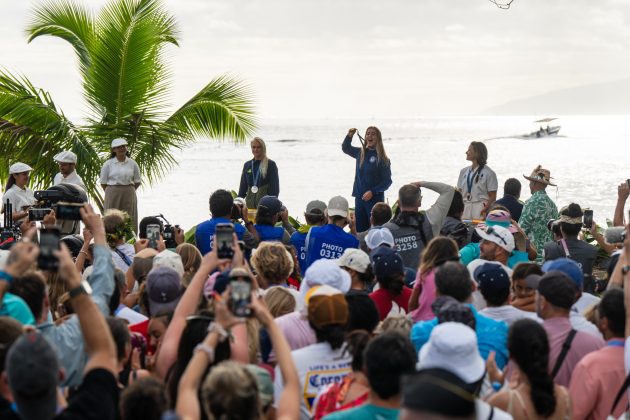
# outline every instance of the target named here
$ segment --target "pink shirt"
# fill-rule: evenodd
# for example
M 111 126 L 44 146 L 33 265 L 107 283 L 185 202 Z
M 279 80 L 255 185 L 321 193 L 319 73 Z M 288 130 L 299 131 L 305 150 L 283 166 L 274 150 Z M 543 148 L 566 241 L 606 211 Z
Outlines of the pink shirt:
M 555 383 L 569 388 L 571 376 L 575 367 L 585 355 L 605 347 L 605 342 L 599 337 L 582 331 L 578 331 L 574 338 L 569 351 L 566 356 L 554 380 Z M 549 364 L 549 372 L 552 371 L 557 359 L 561 352 L 562 346 L 566 339 L 572 327 L 568 317 L 555 317 L 544 320 L 543 325 L 547 333 L 550 347 Z
M 616 396 L 625 379 L 623 339 L 619 339 L 622 345 L 618 346 L 611 345 L 611 341 L 615 343 L 612 339 L 606 347 L 588 354 L 575 366 L 569 388 L 573 405 L 573 419 L 591 419 L 595 420 L 604 419 L 609 415 Z M 624 393 L 613 414 L 616 419 L 623 413 L 628 404 L 628 394 Z
M 292 351 L 308 346 L 317 342 L 314 330 L 310 326 L 308 319 L 299 312 L 295 311 L 293 312 L 274 319 L 276 323 L 282 331 Z
M 419 306 L 415 310 L 411 312 L 411 316 L 414 322 L 433 319 L 435 316 L 431 307 L 436 298 L 435 273 L 435 269 L 432 269 L 422 277 L 419 270 L 416 277 L 416 281 L 414 285 L 414 289 L 421 289 L 418 301 Z

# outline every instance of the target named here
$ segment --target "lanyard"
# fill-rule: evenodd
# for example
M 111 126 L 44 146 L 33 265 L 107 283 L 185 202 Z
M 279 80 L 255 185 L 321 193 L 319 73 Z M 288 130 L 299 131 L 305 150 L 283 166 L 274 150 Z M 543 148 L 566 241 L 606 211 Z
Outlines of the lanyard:
M 624 347 L 625 343 L 625 340 L 619 339 L 612 339 L 607 342 L 607 346 L 616 347 Z
M 252 159 L 252 182 L 253 180 L 252 186 L 258 186 L 258 181 L 260 173 L 260 163 L 259 166 L 258 171 L 255 171 L 254 166 L 255 159 Z
M 467 174 L 467 185 L 469 195 L 472 192 L 473 180 L 479 173 L 481 169 L 481 164 L 477 169 L 477 170 L 473 172 L 471 167 Z

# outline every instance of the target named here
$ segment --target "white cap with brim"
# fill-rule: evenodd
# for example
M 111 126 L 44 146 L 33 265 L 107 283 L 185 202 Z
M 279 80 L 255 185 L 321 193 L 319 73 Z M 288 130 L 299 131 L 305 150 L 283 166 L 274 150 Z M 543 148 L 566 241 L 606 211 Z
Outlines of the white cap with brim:
M 114 148 L 126 145 L 128 145 L 128 143 L 126 139 L 122 138 L 117 138 L 113 140 L 111 144 L 111 148 Z
M 420 350 L 418 365 L 420 369 L 441 368 L 449 371 L 457 375 L 468 384 L 477 383 L 485 374 L 485 363 L 478 350 L 476 332 L 471 328 L 461 323 L 453 322 L 446 322 L 436 326 L 432 331 L 429 340 Z
M 475 232 L 483 239 L 496 244 L 505 250 L 510 253 L 514 250 L 515 246 L 514 238 L 512 234 L 509 229 L 501 226 L 489 226 L 485 229 L 476 228 Z
M 9 170 L 9 174 L 15 174 L 32 171 L 34 169 L 33 168 L 26 164 L 21 162 L 18 162 L 10 166 Z
M 331 198 L 328 204 L 327 208 L 327 212 L 328 216 L 335 216 L 348 217 L 349 206 L 348 202 L 344 197 L 340 196 L 336 196 Z
M 389 228 L 381 226 L 370 228 L 365 238 L 366 245 L 371 251 L 382 245 L 386 245 L 392 248 L 395 246 L 395 241 L 392 233 Z
M 324 259 L 319 259 L 312 263 L 306 271 L 299 290 L 302 301 L 298 302 L 298 308 L 303 307 L 305 298 L 308 291 L 313 287 L 319 285 L 330 285 L 344 294 L 350 290 L 351 284 L 351 278 L 348 272 L 340 268 L 336 260 Z
M 67 163 L 76 164 L 77 162 L 77 155 L 71 151 L 63 151 L 54 156 L 54 160 L 59 163 Z

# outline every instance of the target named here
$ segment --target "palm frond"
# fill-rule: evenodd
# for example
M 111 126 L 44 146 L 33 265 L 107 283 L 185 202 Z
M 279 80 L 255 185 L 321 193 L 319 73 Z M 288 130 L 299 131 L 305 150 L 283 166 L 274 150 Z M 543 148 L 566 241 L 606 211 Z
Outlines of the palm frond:
M 89 68 L 90 62 L 90 46 L 92 42 L 94 34 L 94 21 L 91 13 L 82 5 L 69 0 L 61 1 L 48 1 L 37 6 L 33 11 L 33 15 L 26 29 L 29 43 L 38 37 L 46 35 L 58 37 L 67 41 L 72 45 L 79 59 L 82 71 L 84 72 Z
M 93 60 L 90 72 L 85 84 L 85 96 L 92 108 L 95 119 L 105 125 L 119 126 L 133 115 L 142 113 L 152 119 L 160 116 L 168 100 L 169 76 L 168 66 L 162 51 L 166 43 L 177 44 L 177 29 L 174 19 L 164 11 L 159 0 L 115 0 L 106 5 L 97 18 L 96 23 L 97 39 L 91 52 Z
M 191 136 L 204 135 L 214 139 L 222 139 L 228 137 L 238 141 L 242 141 L 253 132 L 257 124 L 252 103 L 252 95 L 249 88 L 237 80 L 229 76 L 222 76 L 214 79 L 190 100 L 175 112 L 167 121 L 189 132 Z
M 19 161 L 25 162 L 34 168 L 30 182 L 34 188 L 46 188 L 52 185 L 54 176 L 58 171 L 58 167 L 53 158 L 59 151 L 70 150 L 77 154 L 79 162 L 77 172 L 82 176 L 92 198 L 100 205 L 103 201 L 97 188 L 97 181 L 102 159 L 87 138 L 59 111 L 47 92 L 37 89 L 27 78 L 19 78 L 6 71 L 0 71 L 0 155 L 10 157 L 12 163 Z M 0 169 L 0 179 L 6 180 L 8 176 L 8 165 L 4 164 Z

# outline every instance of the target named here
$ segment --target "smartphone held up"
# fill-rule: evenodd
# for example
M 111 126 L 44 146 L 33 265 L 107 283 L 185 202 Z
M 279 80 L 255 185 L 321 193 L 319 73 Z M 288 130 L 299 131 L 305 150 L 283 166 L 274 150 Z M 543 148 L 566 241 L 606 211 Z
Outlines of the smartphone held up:
M 237 317 L 248 317 L 252 316 L 251 304 L 252 280 L 247 270 L 240 268 L 234 268 L 230 273 L 230 293 L 228 307 L 233 314 Z

